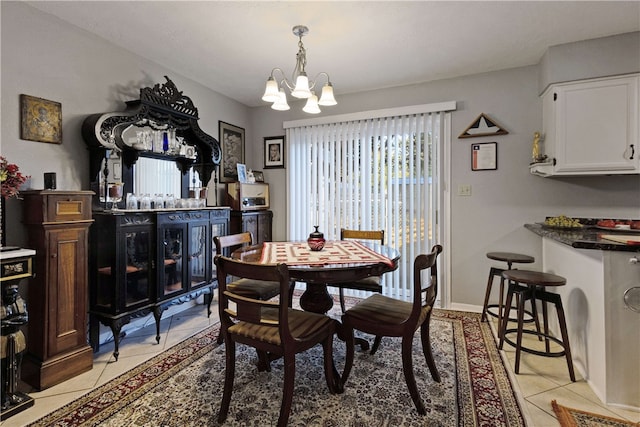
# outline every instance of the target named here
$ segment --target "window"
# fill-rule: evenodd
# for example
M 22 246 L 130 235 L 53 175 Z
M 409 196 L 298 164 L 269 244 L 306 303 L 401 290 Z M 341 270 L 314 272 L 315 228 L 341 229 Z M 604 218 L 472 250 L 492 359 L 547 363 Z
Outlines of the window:
M 329 118 L 320 123 L 305 121 L 287 122 L 288 157 L 291 161 L 287 170 L 288 202 L 288 239 L 293 240 L 304 240 L 316 224 L 329 240 L 339 239 L 341 228 L 374 230 L 385 229 L 385 243 L 401 252 L 400 266 L 395 272 L 386 274 L 383 279 L 383 293 L 396 298 L 409 299 L 413 260 L 420 253 L 427 253 L 435 243 L 441 243 L 437 214 L 442 200 L 440 190 L 442 161 L 441 150 L 444 136 L 451 133 L 443 131 L 450 121 L 448 110 L 455 108 L 455 103 L 447 103 L 445 109 L 441 103 L 435 111 L 426 106 L 408 107 L 422 111 L 396 115 L 380 115 L 375 112 L 361 113 L 370 116 L 341 121 Z M 345 294 L 361 296 L 359 291 L 345 290 Z

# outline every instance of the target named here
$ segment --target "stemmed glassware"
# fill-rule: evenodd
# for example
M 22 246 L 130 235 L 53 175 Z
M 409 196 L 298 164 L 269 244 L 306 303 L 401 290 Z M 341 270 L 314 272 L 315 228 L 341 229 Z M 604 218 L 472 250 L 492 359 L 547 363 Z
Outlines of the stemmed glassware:
M 112 203 L 111 209 L 115 211 L 118 207 L 117 205 L 121 200 L 122 202 L 124 185 L 121 183 L 108 183 L 108 201 Z

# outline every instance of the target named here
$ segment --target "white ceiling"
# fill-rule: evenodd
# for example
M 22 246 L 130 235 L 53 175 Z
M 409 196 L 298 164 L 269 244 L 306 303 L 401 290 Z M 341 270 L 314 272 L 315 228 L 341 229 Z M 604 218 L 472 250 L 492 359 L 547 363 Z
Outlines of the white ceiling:
M 289 74 L 294 70 L 297 39 L 290 30 L 296 24 L 307 25 L 311 31 L 303 39 L 307 54 L 307 72 L 311 78 L 321 71 L 329 73 L 339 102 L 340 94 L 389 87 L 536 64 L 549 46 L 640 30 L 640 2 L 503 1 L 499 2 L 477 1 L 362 1 L 358 2 L 272 1 L 27 1 L 30 5 L 86 30 L 249 106 L 267 105 L 261 99 L 265 81 L 274 67 L 279 67 Z

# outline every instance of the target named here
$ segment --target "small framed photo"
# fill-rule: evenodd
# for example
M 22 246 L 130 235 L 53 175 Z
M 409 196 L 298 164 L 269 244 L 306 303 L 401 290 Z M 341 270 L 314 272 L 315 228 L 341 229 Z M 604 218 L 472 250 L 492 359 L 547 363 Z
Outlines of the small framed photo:
M 60 103 L 27 95 L 20 94 L 21 124 L 21 139 L 47 143 L 62 144 L 62 116 Z
M 284 162 L 285 136 L 279 136 L 275 137 L 264 137 L 264 168 L 284 168 L 285 166 Z
M 246 166 L 245 164 L 237 163 L 237 172 L 238 182 L 243 183 L 247 183 L 247 171 Z
M 471 167 L 472 171 L 489 170 L 497 170 L 497 142 L 489 142 L 487 143 L 479 143 L 471 145 Z
M 231 182 L 238 181 L 237 169 L 236 165 L 244 162 L 245 130 L 241 128 L 219 120 L 219 139 L 222 150 L 221 171 L 222 171 L 220 181 L 223 182 Z
M 255 182 L 264 182 L 264 176 L 262 171 L 253 171 L 254 177 L 255 178 Z

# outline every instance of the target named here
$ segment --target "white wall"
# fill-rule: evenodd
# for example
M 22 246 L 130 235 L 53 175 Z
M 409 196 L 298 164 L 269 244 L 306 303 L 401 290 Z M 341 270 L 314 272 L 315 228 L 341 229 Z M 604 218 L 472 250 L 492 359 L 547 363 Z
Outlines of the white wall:
M 35 189 L 43 189 L 43 172 L 57 172 L 57 189 L 70 190 L 89 189 L 88 152 L 80 132 L 82 122 L 89 114 L 124 110 L 124 101 L 139 98 L 139 89 L 165 82 L 167 75 L 185 95 L 190 97 L 199 111 L 199 127 L 218 139 L 218 120 L 246 128 L 246 138 L 251 138 L 252 133 L 249 127 L 249 109 L 245 106 L 154 63 L 113 45 L 87 32 L 71 26 L 52 16 L 43 13 L 20 2 L 1 2 L 1 57 L 2 123 L 0 152 L 12 162 L 17 164 L 22 172 L 31 176 L 31 186 Z M 19 94 L 26 94 L 62 103 L 63 127 L 63 141 L 61 145 L 20 140 Z M 20 202 L 12 198 L 7 205 L 7 244 L 24 244 L 20 219 L 22 215 Z
M 540 239 L 522 227 L 524 223 L 543 220 L 546 215 L 564 214 L 578 216 L 640 218 L 640 180 L 638 176 L 552 179 L 536 177 L 527 173 L 533 132 L 541 129 L 541 106 L 538 96 L 539 67 L 533 66 L 454 79 L 355 94 L 340 94 L 339 82 L 334 82 L 339 105 L 327 109 L 325 115 L 453 100 L 458 101 L 458 111 L 453 113 L 452 170 L 451 188 L 456 189 L 458 184 L 472 184 L 472 197 L 453 196 L 451 217 L 452 241 L 449 248 L 452 261 L 452 298 L 455 303 L 481 305 L 489 264 L 484 253 L 493 250 L 511 250 L 529 253 L 540 259 Z M 263 137 L 283 135 L 282 121 L 303 118 L 300 104 L 291 103 L 292 109 L 285 113 L 276 112 L 267 107 L 250 109 L 163 67 L 115 46 L 18 2 L 1 2 L 2 115 L 1 152 L 32 177 L 33 188 L 43 188 L 43 172 L 57 172 L 59 189 L 88 189 L 88 155 L 79 131 L 82 121 L 89 114 L 123 109 L 122 101 L 136 98 L 140 87 L 164 82 L 164 75 L 168 75 L 199 109 L 201 129 L 217 137 L 219 119 L 246 129 L 246 163 L 251 169 L 263 170 Z M 23 93 L 61 102 L 63 115 L 63 144 L 57 145 L 20 140 L 19 135 L 19 95 Z M 272 208 L 274 215 L 274 239 L 286 238 L 285 169 L 265 170 L 265 180 L 271 184 Z M 490 141 L 498 142 L 498 171 L 470 171 L 470 143 Z M 458 135 L 481 113 L 487 114 L 509 131 L 509 135 L 492 138 L 457 139 Z M 8 208 L 8 243 L 23 244 L 20 202 L 11 199 Z

